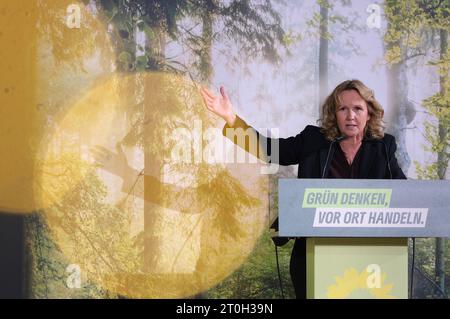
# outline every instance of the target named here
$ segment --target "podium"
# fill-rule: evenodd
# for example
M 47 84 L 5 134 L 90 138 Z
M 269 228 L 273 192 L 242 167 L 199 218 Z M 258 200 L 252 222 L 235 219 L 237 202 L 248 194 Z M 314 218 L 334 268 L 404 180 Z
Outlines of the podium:
M 408 237 L 450 237 L 450 181 L 397 180 L 329 179 L 279 179 L 279 237 L 306 237 L 306 298 L 359 298 L 363 299 L 408 298 Z

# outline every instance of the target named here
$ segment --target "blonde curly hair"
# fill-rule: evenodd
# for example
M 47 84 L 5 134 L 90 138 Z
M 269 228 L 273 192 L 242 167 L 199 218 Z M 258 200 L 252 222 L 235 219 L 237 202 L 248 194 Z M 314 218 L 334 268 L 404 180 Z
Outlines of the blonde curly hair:
M 340 104 L 339 97 L 341 92 L 348 90 L 356 90 L 362 98 L 366 101 L 370 118 L 367 123 L 365 129 L 365 137 L 377 139 L 380 139 L 384 137 L 384 125 L 383 120 L 384 110 L 380 103 L 375 99 L 373 91 L 366 86 L 359 80 L 354 79 L 345 81 L 339 84 L 326 99 L 322 107 L 321 117 L 318 121 L 322 132 L 328 140 L 333 140 L 342 135 L 338 127 L 336 115 L 337 108 Z

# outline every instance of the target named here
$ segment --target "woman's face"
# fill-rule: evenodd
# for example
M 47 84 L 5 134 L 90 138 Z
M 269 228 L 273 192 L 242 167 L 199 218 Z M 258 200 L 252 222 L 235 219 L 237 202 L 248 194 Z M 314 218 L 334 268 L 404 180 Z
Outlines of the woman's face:
M 366 102 L 356 90 L 347 90 L 339 93 L 339 98 L 340 104 L 337 106 L 336 115 L 338 127 L 340 131 L 343 135 L 351 138 L 356 137 L 362 139 L 364 135 L 364 131 L 368 120 L 370 119 L 370 115 L 368 113 L 368 107 Z

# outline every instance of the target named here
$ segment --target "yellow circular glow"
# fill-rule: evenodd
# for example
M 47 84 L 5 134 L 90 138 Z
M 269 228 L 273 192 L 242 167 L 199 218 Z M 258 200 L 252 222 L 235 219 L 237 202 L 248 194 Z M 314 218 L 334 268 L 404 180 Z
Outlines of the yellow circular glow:
M 141 73 L 129 75 L 114 75 L 88 92 L 54 122 L 49 139 L 42 143 L 41 158 L 37 161 L 36 172 L 39 181 L 36 195 L 56 242 L 70 263 L 79 265 L 83 276 L 103 288 L 123 296 L 139 298 L 177 298 L 195 295 L 216 285 L 244 262 L 252 250 L 266 223 L 267 178 L 260 174 L 260 165 L 247 156 L 245 163 L 228 163 L 235 148 L 221 136 L 221 125 L 206 111 L 196 85 L 181 76 L 158 73 Z

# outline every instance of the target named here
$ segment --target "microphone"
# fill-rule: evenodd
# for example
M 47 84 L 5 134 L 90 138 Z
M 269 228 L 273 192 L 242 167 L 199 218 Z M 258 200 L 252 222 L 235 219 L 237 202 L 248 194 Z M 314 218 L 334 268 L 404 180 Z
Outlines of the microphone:
M 382 143 L 384 147 L 383 146 L 386 156 L 386 161 L 390 179 L 393 179 L 392 171 L 391 169 L 388 150 L 386 143 L 382 140 L 373 139 L 369 139 L 366 138 L 362 140 L 370 143 Z M 339 142 L 346 139 L 348 137 L 344 135 L 338 137 L 331 141 L 331 143 L 328 152 L 325 164 L 322 174 L 322 179 L 325 178 L 325 173 L 326 173 L 330 155 L 331 153 L 331 149 L 334 143 Z
M 381 141 L 384 146 L 384 149 L 386 154 L 386 158 L 388 170 L 389 171 L 390 179 L 393 179 L 393 177 L 390 164 L 389 156 L 387 147 L 386 143 L 382 140 Z
M 339 142 L 347 138 L 348 137 L 344 135 L 339 137 L 338 137 L 331 141 L 328 151 L 328 152 L 325 164 L 322 175 L 321 179 L 325 178 L 325 172 L 326 174 L 328 164 L 331 151 L 332 147 L 334 143 Z

